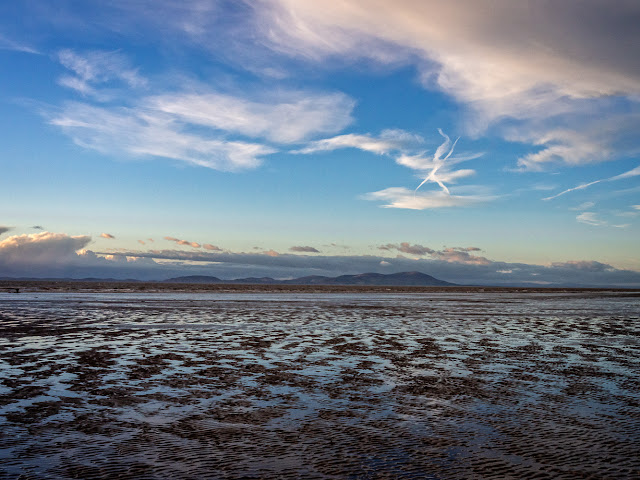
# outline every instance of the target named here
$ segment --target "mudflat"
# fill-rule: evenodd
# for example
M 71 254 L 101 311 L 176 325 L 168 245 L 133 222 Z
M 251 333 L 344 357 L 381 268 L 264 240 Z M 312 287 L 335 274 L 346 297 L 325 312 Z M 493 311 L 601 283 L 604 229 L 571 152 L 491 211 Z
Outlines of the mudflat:
M 431 478 L 454 479 L 483 478 L 639 478 L 640 470 L 640 296 L 638 291 L 454 288 L 321 287 L 116 283 L 3 282 L 0 296 L 0 476 L 29 479 L 50 478 Z

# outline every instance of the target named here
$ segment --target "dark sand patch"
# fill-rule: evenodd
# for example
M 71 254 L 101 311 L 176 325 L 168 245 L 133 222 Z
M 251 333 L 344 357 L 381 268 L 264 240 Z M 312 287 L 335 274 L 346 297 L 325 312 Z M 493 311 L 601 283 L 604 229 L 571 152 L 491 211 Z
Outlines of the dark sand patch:
M 38 291 L 0 296 L 0 474 L 10 478 L 449 478 L 608 478 L 640 478 L 640 402 L 640 327 L 638 299 L 618 292 L 494 291 L 435 289 L 381 294 L 378 290 L 269 289 L 233 290 L 195 288 L 195 293 L 130 294 L 131 285 L 108 285 L 110 294 L 81 291 L 57 293 L 61 285 L 51 285 L 47 294 L 39 283 Z

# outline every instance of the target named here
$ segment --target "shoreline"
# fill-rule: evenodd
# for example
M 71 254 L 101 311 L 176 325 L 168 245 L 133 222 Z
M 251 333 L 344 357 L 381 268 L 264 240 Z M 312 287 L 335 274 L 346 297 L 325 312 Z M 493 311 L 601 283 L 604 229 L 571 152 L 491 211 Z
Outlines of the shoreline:
M 640 288 L 602 287 L 546 287 L 498 286 L 396 286 L 370 285 L 310 285 L 264 284 L 209 283 L 181 283 L 148 281 L 106 281 L 66 280 L 0 280 L 0 293 L 43 292 L 144 293 L 182 292 L 201 293 L 228 293 L 233 292 L 246 293 L 410 293 L 545 293 L 606 294 L 610 295 L 621 294 L 625 296 L 640 296 Z

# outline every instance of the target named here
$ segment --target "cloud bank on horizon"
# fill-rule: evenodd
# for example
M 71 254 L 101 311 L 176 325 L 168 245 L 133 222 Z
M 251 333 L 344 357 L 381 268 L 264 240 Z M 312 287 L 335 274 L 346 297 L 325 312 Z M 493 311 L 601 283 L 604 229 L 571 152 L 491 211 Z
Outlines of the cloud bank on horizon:
M 9 236 L 0 242 L 0 272 L 9 277 L 44 278 L 75 278 L 106 277 L 120 279 L 162 280 L 173 276 L 196 275 L 209 275 L 227 279 L 268 275 L 283 279 L 311 275 L 335 276 L 346 273 L 421 271 L 440 279 L 459 284 L 547 286 L 554 285 L 570 285 L 640 287 L 640 272 L 617 269 L 609 265 L 594 261 L 569 261 L 540 265 L 495 261 L 476 254 L 482 250 L 477 247 L 448 247 L 438 250 L 423 245 L 406 243 L 380 245 L 376 248 L 393 256 L 369 255 L 339 255 L 333 256 L 311 255 L 320 252 L 312 246 L 294 246 L 289 249 L 296 254 L 281 253 L 271 250 L 255 253 L 235 252 L 227 250 L 203 251 L 196 242 L 187 243 L 168 236 L 168 241 L 193 248 L 189 250 L 139 250 L 110 252 L 95 252 L 86 248 L 92 242 L 90 235 L 73 236 L 59 233 L 44 232 L 35 234 Z
M 46 0 L 0 5 L 0 54 L 9 66 L 2 84 L 12 110 L 0 116 L 6 123 L 3 202 L 13 205 L 21 188 L 34 193 L 0 220 L 9 225 L 41 223 L 56 231 L 93 231 L 98 253 L 60 255 L 83 240 L 29 234 L 24 227 L 14 227 L 1 264 L 18 273 L 18 256 L 32 248 L 37 265 L 48 263 L 45 250 L 52 248 L 51 265 L 130 269 L 178 268 L 174 262 L 221 262 L 224 268 L 272 268 L 286 276 L 289 268 L 324 269 L 365 267 L 394 270 L 410 260 L 387 257 L 388 253 L 417 256 L 428 268 L 467 268 L 471 277 L 494 267 L 495 282 L 545 263 L 543 272 L 578 271 L 577 266 L 559 260 L 573 256 L 573 247 L 589 243 L 587 261 L 618 271 L 640 270 L 640 253 L 633 239 L 640 235 L 640 136 L 640 59 L 634 46 L 640 44 L 640 3 L 633 0 L 570 0 L 562 2 L 514 2 L 510 0 L 345 0 L 326 6 L 312 0 L 271 0 L 227 2 L 219 0 L 156 0 L 67 3 L 54 7 Z M 338 240 L 354 245 L 358 255 L 332 257 L 335 247 L 316 249 L 312 235 L 292 235 L 302 229 L 316 233 L 318 246 Z M 140 219 L 84 226 L 78 218 L 117 219 L 138 209 Z M 522 258 L 524 267 L 495 261 L 508 242 L 509 258 Z M 480 245 L 487 255 L 461 248 L 432 245 Z M 172 248 L 153 250 L 151 237 L 169 242 Z M 262 242 L 272 245 L 245 255 L 237 252 Z M 65 195 L 51 191 L 49 179 L 55 177 Z M 429 243 L 423 255 L 403 250 Z M 47 218 L 40 218 L 41 207 L 51 204 Z M 385 224 L 393 239 L 376 232 Z M 546 245 L 535 261 L 528 255 Z M 103 198 L 92 191 L 104 184 Z M 594 275 L 613 271 L 594 267 Z M 197 239 L 217 238 L 212 244 Z

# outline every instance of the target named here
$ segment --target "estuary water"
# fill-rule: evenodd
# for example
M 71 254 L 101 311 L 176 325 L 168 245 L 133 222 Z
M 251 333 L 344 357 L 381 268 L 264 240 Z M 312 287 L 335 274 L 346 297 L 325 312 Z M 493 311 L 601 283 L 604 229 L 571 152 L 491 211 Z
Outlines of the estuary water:
M 0 477 L 29 479 L 106 478 L 156 479 L 255 478 L 431 478 L 435 479 L 504 478 L 640 478 L 640 298 L 636 292 L 480 291 L 468 292 L 308 293 L 73 292 L 0 293 Z

